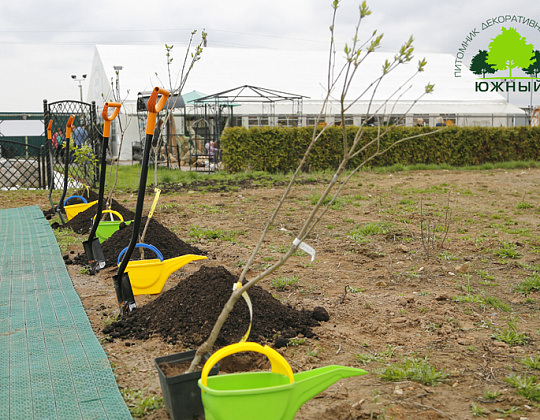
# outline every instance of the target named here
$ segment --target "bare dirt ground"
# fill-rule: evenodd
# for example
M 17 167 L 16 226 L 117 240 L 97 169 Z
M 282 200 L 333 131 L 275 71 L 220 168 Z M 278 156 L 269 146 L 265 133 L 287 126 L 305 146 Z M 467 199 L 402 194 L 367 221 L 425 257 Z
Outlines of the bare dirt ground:
M 318 251 L 313 265 L 308 254 L 294 257 L 275 275 L 260 284 L 283 303 L 298 309 L 326 308 L 331 319 L 312 329 L 317 337 L 292 339 L 288 346 L 279 349 L 295 372 L 333 364 L 359 367 L 368 371 L 369 375 L 341 380 L 305 404 L 298 413 L 296 419 L 470 419 L 476 414 L 487 418 L 540 419 L 540 405 L 518 394 L 517 389 L 504 379 L 514 374 L 536 378 L 539 373 L 521 362 L 528 358 L 537 359 L 540 334 L 540 296 L 533 286 L 528 294 L 517 291 L 527 279 L 534 283 L 536 270 L 540 269 L 539 255 L 540 169 L 476 171 L 420 171 L 386 174 L 362 173 L 355 177 L 306 242 Z M 203 266 L 223 266 L 233 274 L 239 274 L 257 241 L 266 220 L 282 192 L 282 186 L 214 192 L 187 191 L 163 195 L 154 217 L 184 240 L 207 252 L 209 259 L 188 264 L 170 277 L 164 290 L 170 289 Z M 110 359 L 121 388 L 143 390 L 144 395 L 162 396 L 153 359 L 187 349 L 181 343 L 169 344 L 158 336 L 147 340 L 108 340 L 101 330 L 117 315 L 118 309 L 111 278 L 117 269 L 107 268 L 94 277 L 81 273 L 80 265 L 67 266 L 94 329 Z M 323 182 L 295 187 L 248 276 L 250 278 L 273 262 L 290 246 L 303 219 L 311 208 L 310 199 L 323 189 Z M 441 381 L 430 385 L 405 377 L 390 382 L 380 375 L 389 366 L 397 366 L 410 359 L 425 359 L 441 375 Z M 39 204 L 44 210 L 50 208 L 46 194 L 0 192 L 3 207 Z M 227 239 L 194 238 L 193 226 L 229 234 Z M 124 194 L 115 198 L 132 210 L 137 196 Z M 144 418 L 163 419 L 169 418 L 163 407 Z M 276 277 L 296 283 L 279 288 L 272 282 Z M 143 306 L 157 296 L 137 296 L 137 306 Z M 82 243 L 69 248 L 76 254 L 83 252 Z

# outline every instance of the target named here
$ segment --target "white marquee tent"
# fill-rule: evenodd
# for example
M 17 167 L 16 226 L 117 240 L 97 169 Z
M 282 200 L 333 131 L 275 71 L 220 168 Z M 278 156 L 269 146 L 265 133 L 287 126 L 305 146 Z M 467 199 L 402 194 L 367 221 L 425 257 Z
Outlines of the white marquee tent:
M 525 115 L 523 110 L 507 102 L 505 97 L 495 92 L 475 92 L 476 76 L 465 69 L 460 78 L 454 77 L 454 57 L 449 54 L 424 54 L 415 52 L 413 61 L 397 69 L 386 78 L 375 95 L 371 111 L 380 108 L 384 113 L 398 115 L 409 114 L 419 116 L 428 116 L 431 124 L 437 116 L 467 115 L 469 119 L 461 119 L 462 124 L 477 125 L 508 125 L 508 115 Z M 201 59 L 195 65 L 182 92 L 198 91 L 213 94 L 244 85 L 257 86 L 306 97 L 303 101 L 302 115 L 316 115 L 320 111 L 322 99 L 325 95 L 328 63 L 328 51 L 302 50 L 303 51 L 209 47 L 204 48 Z M 151 91 L 155 86 L 170 87 L 165 46 L 160 47 L 152 46 L 96 45 L 88 86 L 87 101 L 95 101 L 98 107 L 113 99 L 112 91 L 118 89 L 115 81 L 119 81 L 120 96 L 124 104 L 124 112 L 132 115 L 136 113 L 135 105 L 138 93 Z M 348 97 L 352 99 L 361 94 L 371 82 L 379 76 L 385 59 L 392 60 L 394 54 L 379 52 L 370 55 L 360 68 Z M 174 46 L 172 51 L 171 76 L 173 86 L 177 85 L 186 50 L 186 46 Z M 370 95 L 366 94 L 355 103 L 348 113 L 353 117 L 367 114 Z M 234 108 L 235 115 L 253 115 L 260 111 L 260 105 L 241 105 Z M 397 88 L 416 71 L 418 60 L 425 57 L 428 63 L 425 70 L 396 92 Z M 413 101 L 420 96 L 428 82 L 435 85 L 435 92 L 424 96 L 411 108 Z M 336 100 L 328 109 L 329 121 L 340 111 Z M 137 124 L 132 124 L 132 128 L 125 135 L 138 142 Z M 381 108 L 383 101 L 389 97 L 400 98 L 396 103 L 392 102 L 385 108 Z M 291 113 L 284 107 L 291 106 L 284 103 L 276 106 L 276 113 Z M 339 87 L 334 93 L 334 98 L 339 98 Z M 115 69 L 122 66 L 117 76 Z M 500 121 L 494 121 L 494 116 L 499 117 Z M 344 53 L 338 52 L 338 57 Z

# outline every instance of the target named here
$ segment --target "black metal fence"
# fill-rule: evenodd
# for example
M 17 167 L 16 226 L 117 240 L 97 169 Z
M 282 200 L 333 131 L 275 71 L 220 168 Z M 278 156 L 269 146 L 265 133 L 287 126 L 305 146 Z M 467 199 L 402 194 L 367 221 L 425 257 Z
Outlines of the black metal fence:
M 11 190 L 23 188 L 34 189 L 39 189 L 46 188 L 47 184 L 46 179 L 46 157 L 45 146 L 39 146 L 28 143 L 28 137 L 20 137 L 12 136 L 10 137 L 0 137 L 0 188 L 6 190 Z M 37 138 L 40 136 L 33 136 Z
M 45 146 L 47 158 L 46 162 L 47 184 L 50 189 L 62 189 L 64 185 L 64 176 L 67 167 L 68 175 L 68 188 L 79 188 L 85 185 L 94 187 L 99 177 L 99 162 L 96 157 L 100 155 L 101 136 L 99 131 L 95 101 L 90 104 L 78 101 L 61 101 L 49 103 L 44 100 L 44 120 L 45 130 L 52 119 L 52 139 L 45 142 Z M 65 139 L 66 126 L 70 115 L 74 115 L 75 119 L 72 126 L 71 139 Z M 55 137 L 58 132 L 59 137 Z

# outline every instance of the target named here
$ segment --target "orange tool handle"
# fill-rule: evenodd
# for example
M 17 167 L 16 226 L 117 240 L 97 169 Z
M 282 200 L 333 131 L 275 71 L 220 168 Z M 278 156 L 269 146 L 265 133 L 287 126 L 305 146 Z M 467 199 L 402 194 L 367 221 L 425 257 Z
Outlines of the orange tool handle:
M 110 131 L 111 123 L 117 116 L 120 110 L 121 104 L 112 102 L 106 102 L 102 112 L 102 116 L 105 122 L 103 132 L 103 137 L 110 137 Z M 111 116 L 108 115 L 108 107 L 114 108 L 113 112 Z
M 52 136 L 52 125 L 53 121 L 51 120 L 49 120 L 47 130 L 47 134 L 48 140 L 51 140 Z
M 72 138 L 71 137 L 71 130 L 73 122 L 75 118 L 75 115 L 71 114 L 66 125 L 66 139 Z
M 153 135 L 154 133 L 155 126 L 157 114 L 159 112 L 162 110 L 169 96 L 169 91 L 156 87 L 152 92 L 147 104 L 147 108 L 149 112 L 147 121 L 146 132 L 147 135 Z M 162 95 L 158 102 L 157 98 L 160 94 Z

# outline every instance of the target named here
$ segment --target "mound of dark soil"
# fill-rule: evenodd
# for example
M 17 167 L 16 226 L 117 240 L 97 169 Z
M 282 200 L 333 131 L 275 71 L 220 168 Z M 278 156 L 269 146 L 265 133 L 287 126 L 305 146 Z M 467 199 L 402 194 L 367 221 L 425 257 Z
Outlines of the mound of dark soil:
M 168 259 L 188 254 L 202 255 L 206 255 L 206 252 L 202 251 L 196 247 L 188 244 L 178 238 L 178 236 L 154 219 L 151 219 L 145 236 L 144 243 L 155 246 L 163 255 L 164 259 Z M 120 224 L 120 229 L 114 233 L 111 237 L 101 244 L 107 267 L 115 266 L 120 252 L 129 245 L 133 232 L 133 225 Z M 83 265 L 87 265 L 87 258 L 84 252 L 73 259 L 73 263 Z M 133 252 L 131 259 L 140 259 L 141 257 L 138 247 Z M 145 250 L 145 259 L 151 258 L 155 258 L 155 254 L 149 250 Z M 146 218 L 142 218 L 140 229 L 141 234 L 144 229 Z
M 183 280 L 175 287 L 165 292 L 148 304 L 125 315 L 124 319 L 113 323 L 103 329 L 103 333 L 108 334 L 113 338 L 136 339 L 144 340 L 156 335 L 171 343 L 181 343 L 188 347 L 201 345 L 209 335 L 213 326 L 232 291 L 233 285 L 239 279 L 222 267 L 211 267 L 203 266 L 200 270 Z M 249 341 L 264 343 L 275 340 L 286 343 L 287 339 L 301 334 L 309 338 L 315 336 L 311 328 L 321 324 L 313 318 L 313 311 L 299 311 L 284 305 L 259 286 L 254 286 L 248 291 L 253 307 L 253 321 Z M 239 341 L 246 332 L 249 325 L 249 310 L 244 300 L 240 299 L 235 305 L 223 327 L 216 343 L 216 347 L 222 347 Z M 323 307 L 316 310 L 325 311 Z
M 202 251 L 196 247 L 186 243 L 170 230 L 154 219 L 151 220 L 144 239 L 144 243 L 154 245 L 163 255 L 164 259 L 168 259 L 187 254 L 206 255 L 206 252 Z M 111 266 L 116 264 L 119 252 L 129 245 L 133 232 L 133 226 L 130 224 L 114 233 L 109 239 L 102 244 L 102 248 L 108 265 Z M 133 253 L 132 259 L 140 259 L 139 249 L 136 248 Z M 145 250 L 145 258 L 155 258 L 152 251 Z M 142 218 L 140 229 L 142 235 L 147 218 Z
M 91 226 L 93 218 L 97 212 L 97 203 L 86 210 L 78 214 L 70 220 L 63 226 L 59 227 L 70 228 L 75 232 L 81 234 L 85 234 L 89 233 Z M 133 220 L 135 213 L 124 206 L 112 198 L 111 209 L 121 214 L 124 220 Z M 96 196 L 94 200 L 97 200 L 97 196 Z M 114 220 L 118 220 L 116 216 Z M 109 218 L 104 220 L 110 220 Z

